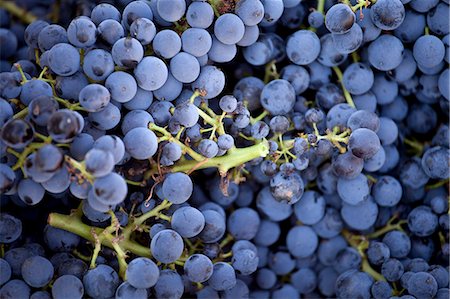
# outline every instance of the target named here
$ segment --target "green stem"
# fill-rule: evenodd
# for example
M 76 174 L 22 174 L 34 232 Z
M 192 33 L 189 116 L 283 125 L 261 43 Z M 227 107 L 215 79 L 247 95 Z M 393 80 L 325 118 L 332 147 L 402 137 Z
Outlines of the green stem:
M 99 240 L 97 235 L 92 232 L 95 240 L 94 245 L 95 243 L 95 245 L 92 256 L 90 266 L 91 270 L 92 269 L 96 267 L 96 261 L 98 257 L 99 253 L 101 249 L 101 244 L 100 240 Z
M 371 239 L 377 238 L 391 231 L 396 230 L 403 231 L 402 225 L 407 223 L 407 221 L 405 220 L 400 220 L 398 223 L 394 224 L 389 223 L 384 227 L 366 236 Z
M 85 179 L 91 183 L 92 185 L 94 181 L 94 176 L 92 175 L 87 171 L 85 166 L 83 162 L 79 162 L 74 159 L 71 157 L 66 155 L 65 158 L 66 163 L 70 165 L 72 167 L 76 169 L 80 172 L 84 179 Z
M 26 107 L 19 112 L 14 115 L 13 118 L 16 119 L 20 118 L 21 119 L 25 117 L 26 117 L 26 114 L 27 116 L 29 110 L 28 107 Z
M 193 159 L 199 162 L 205 159 L 203 156 L 197 153 L 189 147 L 184 144 L 174 137 L 164 128 L 158 126 L 154 123 L 150 123 L 148 126 L 149 129 L 155 132 L 158 132 L 162 134 L 168 141 L 173 142 L 179 145 L 183 151 L 190 155 Z
M 425 186 L 426 190 L 429 190 L 438 188 L 442 186 L 444 186 L 444 185 L 449 183 L 449 179 L 448 178 L 437 182 L 433 184 L 430 184 Z
M 347 102 L 352 108 L 356 108 L 356 107 L 350 94 L 343 84 L 343 76 L 342 72 L 339 68 L 338 66 L 334 66 L 333 69 L 336 74 L 338 78 L 338 80 L 341 84 L 343 90 L 344 96 Z
M 163 202 L 150 211 L 134 219 L 132 223 L 133 223 L 134 226 L 138 226 L 142 224 L 148 219 L 152 217 L 156 217 L 159 216 L 161 211 L 168 208 L 173 204 L 167 200 L 164 200 Z
M 325 0 L 318 0 L 317 9 L 317 11 L 323 14 L 324 14 Z
M 119 241 L 116 239 L 115 238 L 112 242 L 113 249 L 117 252 L 116 253 L 119 265 L 119 273 L 120 277 L 124 280 L 126 280 L 126 270 L 128 266 L 126 260 L 126 254 L 123 250 L 119 244 Z
M 220 175 L 225 175 L 229 170 L 233 168 L 241 165 L 254 159 L 267 156 L 269 150 L 269 146 L 266 140 L 262 142 L 246 148 L 237 148 L 228 151 L 228 154 L 219 157 L 215 157 L 210 159 L 206 159 L 200 162 L 197 161 L 187 160 L 177 164 L 171 168 L 170 168 L 172 172 L 184 172 L 186 173 L 195 170 L 203 169 L 213 167 L 218 168 Z M 157 172 L 157 169 L 152 169 L 145 175 L 148 177 Z
M 270 113 L 266 110 L 265 109 L 262 113 L 255 118 L 251 118 L 250 122 L 252 125 L 263 119 L 263 118 L 269 114 Z
M 76 214 L 68 215 L 64 215 L 56 213 L 51 213 L 48 218 L 48 222 L 51 226 L 71 232 L 95 244 L 95 240 L 96 241 L 92 232 L 99 235 L 103 232 L 103 229 L 95 227 L 90 226 L 85 224 L 81 221 L 81 216 Z M 143 246 L 130 240 L 131 239 L 124 238 L 118 241 L 118 243 L 123 251 L 129 251 L 139 256 L 148 257 L 150 258 L 152 256 L 150 250 L 148 246 Z M 114 250 L 113 242 L 115 239 L 111 234 L 107 234 L 101 239 L 101 244 L 110 248 Z
M 27 24 L 31 24 L 33 22 L 37 20 L 37 17 L 31 13 L 24 9 L 18 6 L 12 1 L 0 1 L 0 7 L 4 8 L 7 11 L 12 15 L 18 18 L 22 21 Z

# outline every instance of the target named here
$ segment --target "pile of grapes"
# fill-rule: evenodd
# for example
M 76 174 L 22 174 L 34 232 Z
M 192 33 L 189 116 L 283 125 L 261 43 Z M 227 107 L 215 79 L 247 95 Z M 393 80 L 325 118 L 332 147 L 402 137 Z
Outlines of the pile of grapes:
M 235 299 L 358 298 L 401 298 L 406 299 L 449 298 L 449 59 L 449 0 L 125 0 L 1 0 L 0 9 L 0 299 L 163 298 Z

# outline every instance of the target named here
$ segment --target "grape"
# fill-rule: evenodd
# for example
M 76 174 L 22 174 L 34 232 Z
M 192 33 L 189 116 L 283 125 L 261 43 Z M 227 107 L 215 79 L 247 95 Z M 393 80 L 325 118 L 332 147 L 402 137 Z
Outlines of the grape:
M 105 87 L 99 84 L 89 84 L 84 87 L 79 93 L 79 102 L 87 111 L 92 112 L 97 112 L 102 110 L 109 104 L 111 96 L 109 90 Z
M 383 281 L 377 281 L 372 285 L 371 290 L 372 296 L 377 299 L 378 298 L 386 298 L 391 296 L 393 292 L 393 290 L 391 286 L 387 282 Z
M 361 95 L 369 91 L 373 84 L 374 80 L 374 76 L 372 70 L 366 65 L 362 63 L 354 63 L 349 66 L 345 69 L 343 76 L 343 83 L 346 89 L 351 93 L 357 95 Z
M 402 61 L 402 56 L 404 49 L 404 47 L 400 40 L 393 36 L 389 35 L 381 35 L 369 45 L 368 50 L 368 59 L 371 65 L 377 69 L 383 71 L 387 71 L 392 70 L 399 66 Z M 382 50 L 387 48 L 391 49 L 388 56 L 386 52 Z
M 407 120 L 408 127 L 414 132 L 421 134 L 424 134 L 432 130 L 436 126 L 437 120 L 437 116 L 435 111 L 428 105 L 424 104 L 418 105 L 412 105 L 410 108 L 410 112 L 408 113 Z
M 405 17 L 405 9 L 401 1 L 399 0 L 390 1 L 386 0 L 382 0 L 372 6 L 370 11 L 370 15 L 373 22 L 376 26 L 383 30 L 391 30 L 395 29 L 400 26 L 403 21 Z
M 44 95 L 36 97 L 29 103 L 29 107 L 28 114 L 33 121 L 35 123 L 40 126 L 44 126 L 46 125 L 51 114 L 53 114 L 58 108 L 58 104 L 53 98 L 49 96 Z
M 41 51 L 44 52 L 51 49 L 55 45 L 61 43 L 69 43 L 66 30 L 62 26 L 55 24 L 50 24 L 52 25 L 43 26 L 40 30 L 37 37 L 37 43 Z M 35 29 L 39 30 L 38 28 Z
M 40 33 L 45 27 L 50 26 L 48 25 L 50 24 L 45 21 L 41 20 L 37 20 L 28 25 L 24 32 L 24 39 L 27 45 L 34 49 L 38 48 L 38 37 Z
M 340 34 L 332 34 L 333 43 L 337 51 L 340 53 L 348 54 L 357 50 L 360 46 L 363 40 L 363 33 L 361 27 L 355 23 L 348 32 Z
M 1 235 L 0 233 L 1 238 L 0 239 L 1 243 L 7 243 L 5 244 L 11 243 L 15 241 L 19 238 L 22 233 L 22 222 L 18 219 L 13 216 L 10 215 L 5 213 L 0 213 L 0 224 L 1 224 L 0 228 Z
M 337 297 L 344 298 L 360 297 L 363 298 L 370 298 L 370 289 L 374 280 L 369 275 L 364 272 L 360 272 L 356 270 L 350 270 L 343 273 L 337 278 L 336 283 L 336 293 Z
M 235 10 L 236 15 L 241 19 L 246 26 L 252 26 L 256 25 L 261 22 L 264 17 L 264 7 L 260 0 L 245 0 L 237 3 Z
M 424 35 L 417 39 L 414 44 L 413 50 L 413 54 L 414 58 L 419 65 L 430 68 L 435 66 L 439 64 L 443 60 L 445 53 L 445 48 L 441 40 L 435 36 L 431 35 Z
M 389 281 L 396 281 L 400 279 L 404 272 L 404 268 L 402 264 L 399 260 L 391 258 L 392 259 L 387 259 L 382 265 L 381 272 L 384 277 Z
M 439 35 L 444 35 L 449 33 L 449 22 L 447 17 L 446 19 L 446 13 L 448 9 L 448 2 L 447 4 L 443 3 L 439 3 L 439 4 L 429 11 L 427 15 L 427 24 L 432 32 L 433 32 Z
M 299 30 L 289 37 L 286 46 L 286 51 L 287 55 L 292 62 L 298 65 L 305 65 L 309 64 L 315 60 L 319 56 L 321 48 L 319 39 L 315 33 L 310 31 L 304 30 Z
M 142 46 L 139 41 L 135 39 L 130 37 L 121 38 L 116 41 L 113 45 L 111 52 L 112 57 L 115 63 L 119 66 L 129 68 L 137 68 L 143 58 L 144 51 Z
M 2 258 L 0 260 L 0 286 L 4 285 L 4 284 L 10 280 L 11 276 L 12 273 L 11 268 L 7 261 Z
M 267 220 L 261 220 L 260 226 L 258 231 L 253 240 L 256 244 L 264 246 L 269 246 L 275 243 L 278 239 L 280 235 L 281 231 L 280 227 L 279 226 L 276 222 L 274 222 Z
M 256 203 L 259 210 L 263 215 L 267 216 L 270 220 L 275 221 L 280 221 L 286 219 L 291 215 L 292 211 L 292 207 L 287 203 L 281 202 L 275 199 L 272 195 L 269 188 L 265 187 L 258 194 Z
M 30 296 L 30 288 L 24 281 L 17 279 L 16 279 L 8 281 L 5 285 L 4 284 L 0 290 L 0 297 L 3 298 L 8 299 L 25 298 L 29 298 Z
M 139 257 L 132 260 L 128 265 L 126 272 L 127 280 L 130 285 L 136 288 L 144 289 L 149 288 L 153 286 L 157 283 L 159 276 L 159 270 L 155 263 L 151 260 L 143 257 Z
M 370 197 L 353 206 L 344 202 L 341 212 L 341 216 L 345 223 L 353 229 L 360 230 L 365 230 L 374 225 L 378 215 L 379 210 L 377 205 L 371 197 Z
M 99 298 L 108 298 L 114 296 L 116 290 L 119 285 L 119 277 L 114 269 L 107 265 L 100 264 L 95 268 L 91 269 L 84 275 L 83 279 L 83 283 L 85 290 L 86 294 L 92 297 Z
M 49 54 L 48 59 L 48 63 L 51 70 L 58 75 L 63 76 L 70 76 L 74 74 L 79 70 L 80 66 L 80 56 L 78 50 L 74 47 L 69 44 L 65 43 L 58 43 L 51 48 Z
M 202 97 L 205 99 L 211 99 L 219 95 L 222 91 L 224 87 L 225 83 L 225 77 L 223 72 L 216 67 L 212 66 L 206 66 L 201 68 L 200 74 L 198 78 L 191 85 L 193 90 L 202 90 L 206 91 L 206 95 Z
M 307 225 L 312 225 L 318 223 L 323 217 L 325 213 L 326 204 L 324 198 L 316 192 L 306 191 L 299 202 L 294 205 L 294 212 L 298 220 Z
M 228 62 L 232 60 L 236 55 L 237 51 L 237 48 L 235 44 L 225 44 L 220 41 L 215 37 L 213 37 L 212 40 L 212 44 L 210 49 L 208 53 L 208 58 L 212 61 L 220 63 Z
M 263 268 L 257 271 L 256 281 L 258 285 L 261 289 L 271 289 L 276 284 L 277 278 L 276 274 L 271 270 L 267 268 Z
M 145 90 L 152 91 L 156 90 L 163 86 L 167 79 L 168 75 L 168 71 L 167 67 L 163 61 L 155 57 L 147 56 L 139 63 L 134 71 L 135 78 L 137 82 L 138 86 Z
M 213 210 L 206 210 L 201 212 L 205 219 L 205 224 L 204 228 L 200 234 L 199 237 L 203 242 L 208 243 L 212 243 L 216 242 L 222 238 L 225 232 L 226 226 L 225 221 L 225 217 L 219 213 Z
M 171 174 L 166 177 L 163 183 L 162 187 L 162 191 L 166 199 L 176 204 L 180 204 L 188 200 L 192 193 L 193 189 L 193 185 L 191 179 L 185 174 L 180 172 L 176 172 Z
M 384 176 L 379 178 L 373 187 L 372 192 L 374 199 L 378 205 L 387 207 L 391 207 L 396 205 L 400 200 L 402 196 L 402 189 L 401 185 L 394 177 L 388 176 Z
M 214 33 L 217 39 L 223 43 L 228 45 L 235 44 L 241 40 L 244 35 L 245 27 L 242 21 L 236 14 L 227 13 L 220 16 L 216 21 L 214 25 Z
M 126 196 L 128 190 L 127 185 L 124 178 L 116 173 L 112 172 L 95 180 L 93 186 L 93 190 L 97 199 L 102 203 L 106 205 L 111 205 L 118 204 L 124 200 Z
M 0 133 L 0 137 L 1 141 L 8 146 L 12 148 L 18 149 L 23 148 L 32 141 L 34 136 L 34 132 L 33 128 L 31 124 L 23 120 L 19 119 L 11 119 L 5 123 Z
M 124 29 L 120 23 L 116 20 L 111 19 L 107 19 L 98 24 L 97 28 L 98 38 L 104 41 L 110 45 L 114 45 L 117 41 L 124 37 L 125 34 Z M 135 48 L 138 49 L 138 47 Z
M 110 102 L 105 107 L 105 108 L 97 112 L 93 112 L 89 113 L 89 120 L 93 126 L 101 130 L 110 130 L 119 124 L 120 120 L 120 110 L 114 105 Z
M 123 282 L 117 289 L 115 294 L 115 298 L 119 299 L 134 298 L 139 299 L 143 299 L 147 298 L 147 292 L 145 289 L 139 288 L 135 288 L 132 286 L 127 282 Z
M 271 298 L 277 299 L 288 298 L 299 299 L 300 297 L 297 290 L 290 284 L 284 284 L 282 287 L 272 292 L 273 297 Z
M 200 153 L 201 154 L 207 158 L 211 158 L 215 157 L 218 153 L 219 149 L 217 143 L 212 140 L 208 139 L 205 139 L 201 140 L 198 146 L 198 149 Z
M 180 52 L 182 45 L 181 39 L 176 32 L 167 29 L 161 31 L 156 34 L 153 40 L 153 48 L 156 54 L 164 58 L 169 59 L 173 57 Z
M 49 96 L 49 97 L 53 96 L 52 89 L 50 85 L 46 82 L 39 80 L 31 80 L 22 85 L 22 90 L 20 96 L 20 101 L 26 105 L 28 105 L 34 99 L 42 95 Z
M 116 101 L 120 103 L 124 103 L 129 101 L 136 95 L 137 89 L 137 84 L 135 79 L 130 74 L 121 71 L 117 71 L 110 74 L 107 78 L 105 82 L 105 87 L 110 91 L 111 99 Z
M 412 0 L 410 4 L 411 7 L 415 10 L 419 12 L 423 13 L 428 11 L 437 5 L 439 1 L 437 1 L 433 0 L 426 3 L 421 3 L 421 2 L 416 0 Z
M 317 235 L 323 238 L 331 238 L 337 236 L 341 231 L 343 227 L 343 223 L 341 218 L 338 212 L 333 208 L 330 207 L 326 209 L 325 216 L 317 223 L 312 226 L 314 230 Z
M 247 208 L 241 208 L 236 210 L 230 215 L 228 219 L 227 226 L 228 230 L 232 236 L 238 240 L 248 240 L 253 239 L 258 231 L 260 220 L 258 215 L 253 209 Z M 246 223 L 246 225 L 243 224 Z
M 88 268 L 87 264 L 82 261 L 82 260 L 74 258 L 71 258 L 61 262 L 56 268 L 56 272 L 58 276 L 67 275 L 73 275 L 81 279 L 83 275 L 87 270 Z
M 302 257 L 306 257 L 312 254 L 316 249 L 318 245 L 318 239 L 317 235 L 311 227 L 307 226 L 298 226 L 293 228 L 288 232 L 286 241 L 287 247 L 290 253 L 297 258 Z
M 184 269 L 185 273 L 190 281 L 195 282 L 205 282 L 210 278 L 213 273 L 213 264 L 210 259 L 206 256 L 202 254 L 192 254 L 186 261 L 184 265 Z
M 18 194 L 21 200 L 28 205 L 34 205 L 38 203 L 43 199 L 45 191 L 43 187 L 39 184 L 29 179 L 25 179 L 20 181 L 17 188 L 18 192 Z
M 381 147 L 379 138 L 374 132 L 368 129 L 364 128 L 359 128 L 352 132 L 350 136 L 349 143 L 349 147 L 353 154 L 358 157 L 363 159 L 367 159 L 373 157 L 380 148 Z
M 114 70 L 114 64 L 113 59 L 110 53 L 106 51 L 99 49 L 89 51 L 84 57 L 83 64 L 83 70 L 86 75 L 91 79 L 95 81 L 102 81 L 106 79 Z
M 198 210 L 192 207 L 183 207 L 176 210 L 172 216 L 171 221 L 171 227 L 176 231 L 183 237 L 191 238 L 198 235 L 203 229 L 205 225 L 205 219 L 202 213 Z
M 385 236 L 384 235 L 383 241 L 389 248 L 390 249 L 391 257 L 397 258 L 401 258 L 406 256 L 409 252 L 411 248 L 411 242 L 408 236 L 402 232 L 393 230 L 395 231 L 388 232 Z
M 160 262 L 168 264 L 173 262 L 177 260 L 181 255 L 183 251 L 184 246 L 183 241 L 180 235 L 176 232 L 170 229 L 166 229 L 161 231 L 157 233 L 151 241 L 150 249 L 154 257 Z
M 408 282 L 408 286 L 407 288 L 409 293 L 414 296 L 420 298 L 432 298 L 436 295 L 437 291 L 437 283 L 433 276 L 427 273 L 423 272 L 419 272 L 411 275 L 411 277 Z
M 335 287 L 334 289 L 335 282 L 338 276 L 338 274 L 330 267 L 326 267 L 319 272 L 318 279 L 318 287 L 320 291 L 328 296 L 333 296 L 335 293 Z
M 146 128 L 140 127 L 136 127 L 127 132 L 123 140 L 125 147 L 127 151 L 132 157 L 136 159 L 141 160 L 147 159 L 151 157 L 156 153 L 157 147 L 157 140 L 156 136 L 153 132 Z
M 131 100 L 123 104 L 126 109 L 131 110 L 145 110 L 149 108 L 153 101 L 153 94 L 151 91 L 147 91 L 143 89 L 138 86 L 136 94 Z
M 235 271 L 232 266 L 226 263 L 222 262 L 216 262 L 213 267 L 213 273 L 208 282 L 209 286 L 210 286 L 217 291 L 222 291 L 227 290 L 233 287 L 236 283 L 236 275 Z
M 146 45 L 150 44 L 156 34 L 156 30 L 155 26 L 152 21 L 146 18 L 138 18 L 131 24 L 130 29 L 130 34 L 139 41 L 142 45 Z
M 414 209 L 409 213 L 408 218 L 408 226 L 411 232 L 418 236 L 423 237 L 430 236 L 436 229 L 438 225 L 438 219 L 436 215 L 432 211 L 429 207 L 423 206 L 419 206 Z
M 400 170 L 400 180 L 403 185 L 409 187 L 413 188 L 417 188 L 424 185 L 428 182 L 429 178 L 426 174 L 423 169 L 420 165 L 420 161 L 414 158 L 409 160 L 405 161 Z
M 200 73 L 200 66 L 198 60 L 192 55 L 184 52 L 180 52 L 173 57 L 170 62 L 170 70 L 172 75 L 179 81 L 183 83 L 191 83 L 197 79 Z
M 295 91 L 291 84 L 285 80 L 279 79 L 272 81 L 264 87 L 261 93 L 261 105 L 271 113 L 271 114 L 276 115 L 284 114 L 291 110 L 295 103 Z
M 439 146 L 433 147 L 427 150 L 424 154 L 421 161 L 422 169 L 430 178 L 434 178 L 445 179 L 449 177 L 449 166 L 447 162 L 449 155 L 449 150 Z
M 153 20 L 153 13 L 151 8 L 147 2 L 145 1 L 134 1 L 127 3 L 127 4 L 123 11 L 122 16 L 122 20 L 126 29 L 129 29 L 131 25 L 136 19 L 141 18 L 146 18 L 150 20 Z
M 120 13 L 116 7 L 110 4 L 106 3 L 102 3 L 97 5 L 92 9 L 90 17 L 93 23 L 97 25 L 104 21 L 105 20 L 110 20 L 120 21 L 121 17 Z
M 360 203 L 369 197 L 370 191 L 369 183 L 367 179 L 364 174 L 360 174 L 355 177 L 351 179 L 338 178 L 337 183 L 337 191 L 342 200 L 346 203 L 352 205 L 356 205 Z
M 175 271 L 166 269 L 168 270 L 162 270 L 158 281 L 154 288 L 154 291 L 157 298 L 181 298 L 184 291 L 184 287 L 182 279 L 179 274 Z
M 50 294 L 48 292 L 44 291 L 37 291 L 33 293 L 30 297 L 30 299 L 50 299 L 52 298 Z
M 94 23 L 87 17 L 82 16 L 74 19 L 71 21 L 67 29 L 67 33 L 68 39 L 70 43 L 79 48 L 86 48 L 92 46 L 96 41 L 96 27 Z
M 280 18 L 283 13 L 284 8 L 283 1 L 284 0 L 260 0 L 264 7 L 264 18 L 259 24 L 264 27 L 268 27 L 276 23 Z
M 82 89 L 89 84 L 87 77 L 81 72 L 76 72 L 74 75 L 65 77 L 63 76 L 56 76 L 55 90 L 56 94 L 61 97 L 67 99 L 79 99 L 79 94 Z
M 23 278 L 27 283 L 29 285 L 36 288 L 44 286 L 49 283 L 52 278 L 54 273 L 54 269 L 51 263 L 46 259 L 40 256 L 34 256 L 25 260 L 22 265 L 21 269 L 21 273 Z
M 112 135 L 106 135 L 99 138 L 95 141 L 93 146 L 94 148 L 101 149 L 106 151 L 110 151 L 113 155 L 115 164 L 117 164 L 123 157 L 125 153 L 125 146 L 123 141 L 119 137 Z
M 350 30 L 354 23 L 356 18 L 350 7 L 344 4 L 340 3 L 332 6 L 327 12 L 325 18 L 325 25 L 328 30 L 333 33 L 340 34 L 346 33 Z
M 99 149 L 93 148 L 86 153 L 85 158 L 86 170 L 96 177 L 101 177 L 106 175 L 110 173 L 114 168 L 114 158 L 111 152 Z
M 179 20 L 184 14 L 186 9 L 186 4 L 185 0 L 174 0 L 169 2 L 165 1 L 157 1 L 157 9 L 159 16 L 163 19 L 168 22 L 175 22 Z
M 303 92 L 307 90 L 308 87 L 310 82 L 310 78 L 308 73 L 304 67 L 293 65 L 288 65 L 282 69 L 280 74 L 280 78 L 286 80 L 291 84 L 295 91 L 296 95 L 302 94 Z
M 424 15 L 416 12 L 413 10 L 407 10 L 403 21 L 398 28 L 394 29 L 394 35 L 402 41 L 406 43 L 410 43 L 416 41 L 421 35 L 422 37 L 426 24 L 426 20 Z
M 273 58 L 274 46 L 273 42 L 265 35 L 263 34 L 259 36 L 256 42 L 247 47 L 243 50 L 243 54 L 246 61 L 252 65 L 257 66 L 263 65 L 269 62 Z
M 205 2 L 198 2 L 194 1 L 188 6 L 186 14 L 186 20 L 189 25 L 194 28 L 201 28 L 205 29 L 209 27 L 212 23 L 214 19 L 214 13 L 213 9 L 209 3 Z

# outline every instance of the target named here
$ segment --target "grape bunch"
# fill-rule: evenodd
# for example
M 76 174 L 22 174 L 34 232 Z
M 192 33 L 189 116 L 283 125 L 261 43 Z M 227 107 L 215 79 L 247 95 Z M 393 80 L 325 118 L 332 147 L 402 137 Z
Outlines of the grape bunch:
M 449 0 L 314 0 L 169 0 L 45 1 L 9 0 L 0 3 L 0 299 L 133 298 L 449 298 L 449 180 L 450 176 L 449 121 Z

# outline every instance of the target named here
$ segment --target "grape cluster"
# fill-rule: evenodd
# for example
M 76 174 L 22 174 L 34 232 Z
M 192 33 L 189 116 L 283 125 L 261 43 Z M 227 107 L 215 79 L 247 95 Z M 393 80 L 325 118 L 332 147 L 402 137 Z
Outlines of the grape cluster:
M 331 0 L 180 0 L 38 1 L 17 0 L 0 2 L 0 299 L 132 298 L 448 298 L 449 294 L 449 193 L 450 163 L 449 134 L 449 35 L 448 0 L 347 0 L 339 2 Z

